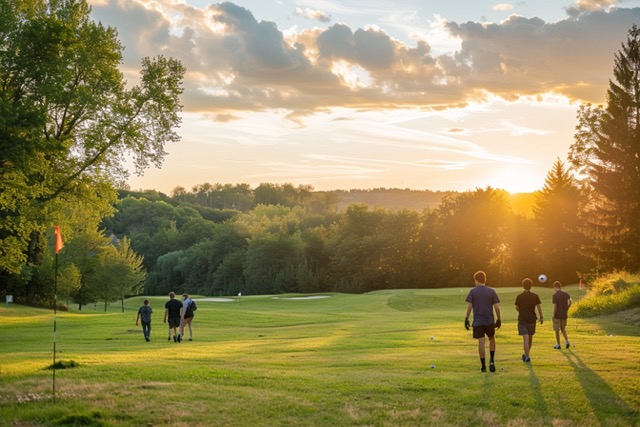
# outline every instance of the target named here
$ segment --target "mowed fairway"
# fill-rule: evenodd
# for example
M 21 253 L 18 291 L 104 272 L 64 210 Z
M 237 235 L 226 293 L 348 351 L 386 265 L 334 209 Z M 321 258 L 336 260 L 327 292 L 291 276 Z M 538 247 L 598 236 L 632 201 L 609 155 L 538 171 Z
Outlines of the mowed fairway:
M 153 313 L 151 342 L 146 343 L 134 319 L 144 297 L 127 300 L 124 315 L 114 303 L 105 315 L 102 305 L 57 314 L 57 360 L 78 362 L 77 368 L 56 370 L 56 400 L 51 399 L 53 343 L 53 312 L 13 305 L 0 307 L 0 426 L 74 425 L 187 426 L 548 426 L 636 426 L 640 421 L 640 332 L 638 326 L 617 322 L 618 317 L 595 319 L 569 319 L 570 349 L 553 350 L 555 342 L 551 324 L 551 290 L 534 288 L 541 298 L 546 321 L 535 336 L 530 365 L 521 362 L 522 344 L 516 330 L 516 313 L 513 303 L 520 288 L 498 288 L 504 325 L 497 333 L 497 373 L 480 373 L 476 343 L 463 325 L 468 288 L 436 290 L 393 290 L 360 295 L 326 294 L 327 298 L 301 298 L 258 296 L 224 302 L 199 300 L 194 325 L 194 342 L 168 343 L 166 326 L 162 322 L 166 297 L 149 297 Z M 575 287 L 566 288 L 575 297 L 582 293 Z

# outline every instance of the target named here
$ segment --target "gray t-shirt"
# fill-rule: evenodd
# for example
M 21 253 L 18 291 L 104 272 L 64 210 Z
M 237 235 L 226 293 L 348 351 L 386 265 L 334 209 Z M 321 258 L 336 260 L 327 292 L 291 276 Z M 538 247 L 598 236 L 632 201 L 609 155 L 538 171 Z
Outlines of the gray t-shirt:
M 493 305 L 500 302 L 496 292 L 490 287 L 483 285 L 479 285 L 471 289 L 465 301 L 473 305 L 473 327 L 482 326 L 490 326 L 494 324 Z

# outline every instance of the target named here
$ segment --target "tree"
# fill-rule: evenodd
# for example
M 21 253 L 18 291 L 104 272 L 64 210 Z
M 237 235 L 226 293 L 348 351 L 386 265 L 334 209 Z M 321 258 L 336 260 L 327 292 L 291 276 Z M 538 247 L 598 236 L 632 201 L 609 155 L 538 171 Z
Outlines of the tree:
M 459 286 L 470 281 L 475 271 L 482 269 L 486 271 L 495 285 L 504 284 L 509 275 L 505 268 L 510 265 L 510 250 L 507 237 L 513 214 L 505 191 L 488 188 L 444 197 L 441 204 L 435 211 L 432 235 L 437 236 L 437 240 L 432 244 L 440 246 L 441 265 L 445 268 L 441 286 Z
M 547 176 L 542 190 L 535 193 L 535 203 L 533 209 L 535 222 L 537 226 L 537 250 L 542 263 L 543 271 L 550 277 L 565 283 L 575 283 L 579 271 L 584 273 L 585 261 L 578 251 L 585 241 L 581 232 L 582 227 L 581 212 L 583 201 L 580 189 L 563 162 L 557 159 Z
M 151 165 L 160 166 L 165 155 L 164 145 L 179 139 L 174 129 L 179 125 L 181 83 L 185 71 L 179 61 L 162 57 L 143 58 L 139 85 L 127 85 L 118 67 L 122 59 L 122 46 L 118 40 L 116 30 L 90 20 L 90 9 L 85 0 L 52 1 L 40 0 L 0 0 L 1 21 L 0 26 L 0 269 L 18 276 L 26 264 L 41 265 L 44 244 L 43 232 L 52 225 L 52 214 L 65 205 L 80 200 L 113 200 L 115 184 L 128 176 L 123 162 L 131 156 L 138 174 Z
M 606 108 L 583 106 L 578 113 L 579 124 L 570 153 L 570 160 L 574 168 L 586 175 L 584 184 L 590 191 L 591 198 L 587 206 L 588 220 L 588 234 L 593 243 L 586 249 L 597 264 L 596 269 L 609 270 L 619 268 L 637 271 L 640 267 L 640 29 L 634 24 L 628 33 L 627 41 L 615 55 L 613 78 L 609 80 Z

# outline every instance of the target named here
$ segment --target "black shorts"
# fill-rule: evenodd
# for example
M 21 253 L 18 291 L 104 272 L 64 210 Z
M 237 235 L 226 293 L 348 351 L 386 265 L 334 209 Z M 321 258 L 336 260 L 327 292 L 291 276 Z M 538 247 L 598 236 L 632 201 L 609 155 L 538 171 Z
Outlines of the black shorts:
M 180 326 L 181 318 L 179 317 L 169 317 L 169 328 L 176 328 Z
M 485 336 L 492 337 L 495 335 L 495 328 L 494 324 L 489 326 L 477 326 L 473 327 L 473 337 L 477 339 L 482 338 Z

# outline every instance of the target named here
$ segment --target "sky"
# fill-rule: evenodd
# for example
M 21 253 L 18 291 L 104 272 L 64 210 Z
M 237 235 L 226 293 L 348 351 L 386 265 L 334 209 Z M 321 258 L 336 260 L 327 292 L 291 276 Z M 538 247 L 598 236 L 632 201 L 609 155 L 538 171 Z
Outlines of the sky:
M 555 160 L 567 161 L 581 103 L 605 104 L 609 80 L 613 78 L 614 59 L 634 22 L 640 24 L 640 0 L 521 0 L 508 2 L 477 0 L 243 0 L 219 3 L 201 0 L 90 0 L 93 19 L 115 28 L 124 47 L 121 69 L 129 83 L 136 84 L 142 58 L 162 55 L 179 59 L 186 68 L 178 143 L 167 145 L 165 161 L 160 169 L 147 169 L 142 177 L 132 174 L 128 182 L 132 190 L 155 190 L 170 194 L 178 185 L 189 191 L 199 184 L 249 184 L 253 189 L 262 183 L 304 185 L 319 190 L 393 188 L 440 191 L 471 191 L 489 186 L 516 193 L 540 190 Z

